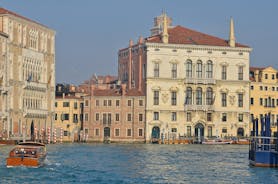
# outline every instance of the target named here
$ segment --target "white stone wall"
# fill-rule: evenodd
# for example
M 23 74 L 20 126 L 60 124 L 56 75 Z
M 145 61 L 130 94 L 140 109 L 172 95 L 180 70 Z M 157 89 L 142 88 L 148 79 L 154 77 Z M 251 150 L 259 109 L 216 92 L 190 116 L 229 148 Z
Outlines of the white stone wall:
M 153 126 L 158 126 L 161 132 L 169 132 L 173 128 L 177 128 L 177 134 L 186 135 L 186 126 L 192 126 L 191 131 L 194 135 L 194 126 L 200 121 L 205 127 L 204 133 L 206 137 L 207 134 L 207 126 L 212 126 L 212 133 L 215 137 L 217 133 L 220 137 L 222 128 L 227 128 L 227 133 L 222 136 L 229 135 L 237 136 L 237 127 L 243 127 L 247 135 L 249 134 L 248 126 L 249 116 L 249 56 L 250 48 L 232 48 L 226 47 L 182 45 L 149 43 L 146 43 L 147 49 L 147 87 L 146 91 L 147 95 L 146 118 L 146 140 L 150 140 Z M 212 122 L 206 122 L 206 110 L 196 110 L 192 111 L 192 122 L 186 122 L 186 112 L 184 107 L 186 86 L 191 86 L 193 90 L 200 86 L 203 90 L 203 102 L 205 102 L 206 95 L 205 91 L 207 87 L 212 87 L 215 99 L 212 109 Z M 209 60 L 213 62 L 213 76 L 212 83 L 208 84 L 205 75 L 206 67 L 202 67 L 203 73 L 203 78 L 199 84 L 190 84 L 185 82 L 185 76 L 186 70 L 185 63 L 189 58 L 193 64 L 193 74 L 195 73 L 197 60 L 201 60 L 205 64 Z M 177 79 L 171 79 L 171 63 L 177 63 Z M 221 107 L 221 91 L 227 91 L 227 107 Z M 159 105 L 153 105 L 153 91 L 157 89 L 160 93 L 159 100 Z M 223 64 L 227 65 L 227 80 L 221 80 L 221 69 Z M 172 107 L 171 103 L 171 91 L 177 91 L 177 105 Z M 243 107 L 238 109 L 237 96 L 238 93 L 243 93 Z M 159 77 L 154 79 L 154 63 L 159 63 Z M 238 80 L 238 67 L 243 65 L 243 80 Z M 228 119 L 225 123 L 221 121 L 221 115 L 224 111 L 228 114 Z M 177 121 L 171 121 L 171 112 L 177 112 Z M 238 122 L 238 113 L 244 114 L 244 122 Z M 159 112 L 159 120 L 153 120 L 153 112 Z M 194 74 L 193 79 L 197 76 Z

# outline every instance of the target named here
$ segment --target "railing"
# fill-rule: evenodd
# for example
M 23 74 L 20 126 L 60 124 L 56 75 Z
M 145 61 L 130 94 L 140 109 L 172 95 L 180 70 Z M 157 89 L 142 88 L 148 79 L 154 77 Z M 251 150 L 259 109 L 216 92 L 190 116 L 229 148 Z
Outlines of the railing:
M 47 84 L 45 83 L 34 82 L 30 81 L 31 82 L 25 81 L 24 80 L 23 87 L 24 89 L 28 89 L 40 91 L 46 91 L 47 87 Z
M 189 84 L 216 84 L 216 80 L 211 78 L 185 78 L 184 83 Z
M 197 111 L 195 110 L 202 111 L 208 111 L 208 110 L 212 111 L 214 110 L 214 106 L 212 105 L 189 105 L 185 104 L 184 109 L 186 111 Z
M 276 137 L 252 137 L 250 143 L 250 151 L 267 151 L 278 152 L 278 148 L 277 139 Z
M 48 110 L 40 109 L 24 109 L 24 116 L 27 117 L 46 117 L 48 114 Z

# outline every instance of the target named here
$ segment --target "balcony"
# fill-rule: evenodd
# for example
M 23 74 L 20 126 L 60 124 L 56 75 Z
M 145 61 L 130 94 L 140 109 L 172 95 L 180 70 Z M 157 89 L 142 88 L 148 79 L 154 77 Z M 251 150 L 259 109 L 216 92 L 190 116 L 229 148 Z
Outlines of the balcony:
M 30 81 L 31 82 L 25 81 L 23 83 L 23 89 L 27 89 L 32 90 L 45 92 L 47 88 L 47 84 L 45 83 L 34 82 Z
M 24 117 L 33 118 L 46 118 L 48 114 L 48 111 L 43 109 L 24 109 L 24 114 L 23 112 Z
M 216 84 L 216 80 L 212 78 L 185 78 L 184 81 L 185 84 Z
M 103 126 L 106 127 L 110 127 L 111 125 L 111 121 L 108 122 L 107 120 L 102 120 Z
M 214 106 L 212 105 L 185 105 L 184 108 L 185 111 L 212 111 L 214 110 Z

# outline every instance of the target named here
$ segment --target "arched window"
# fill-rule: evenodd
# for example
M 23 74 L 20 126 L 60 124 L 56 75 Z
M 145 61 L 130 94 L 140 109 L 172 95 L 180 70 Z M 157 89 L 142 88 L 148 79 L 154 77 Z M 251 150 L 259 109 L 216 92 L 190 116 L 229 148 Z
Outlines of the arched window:
M 192 61 L 191 60 L 187 60 L 186 63 L 186 76 L 187 78 L 191 78 L 192 76 Z
M 213 78 L 213 65 L 212 61 L 209 60 L 207 63 L 206 72 L 206 77 L 209 78 Z
M 206 105 L 212 105 L 213 103 L 213 92 L 212 88 L 208 87 L 210 88 L 207 88 L 206 95 Z
M 197 78 L 202 78 L 202 61 L 199 60 L 197 63 L 197 67 L 196 71 L 197 75 Z
M 186 89 L 186 93 L 185 104 L 187 105 L 191 105 L 192 103 L 192 88 L 191 87 L 187 87 Z
M 202 88 L 198 87 L 196 91 L 196 105 L 202 105 Z

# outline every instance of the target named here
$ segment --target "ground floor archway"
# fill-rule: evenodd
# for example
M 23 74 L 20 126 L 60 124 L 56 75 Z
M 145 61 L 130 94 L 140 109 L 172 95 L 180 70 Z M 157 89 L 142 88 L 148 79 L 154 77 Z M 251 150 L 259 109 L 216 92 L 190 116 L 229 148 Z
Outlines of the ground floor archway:
M 204 125 L 201 123 L 197 123 L 195 126 L 195 137 L 196 137 L 198 142 L 201 143 L 203 141 L 204 137 Z
M 152 134 L 151 138 L 153 143 L 157 143 L 160 137 L 160 128 L 158 126 L 154 126 L 152 129 Z
M 237 133 L 238 138 L 239 137 L 243 137 L 244 135 L 244 129 L 242 128 L 238 128 Z

